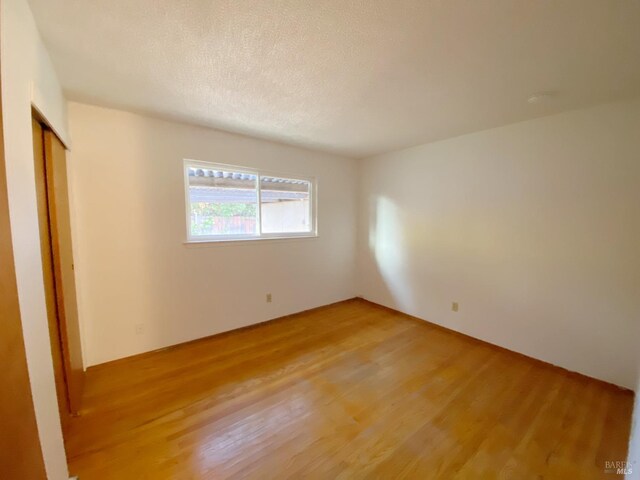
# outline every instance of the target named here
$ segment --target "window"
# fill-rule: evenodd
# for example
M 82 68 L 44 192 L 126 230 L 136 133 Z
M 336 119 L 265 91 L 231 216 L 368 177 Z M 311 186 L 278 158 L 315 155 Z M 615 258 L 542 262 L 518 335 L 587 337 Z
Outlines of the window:
M 187 228 L 189 241 L 216 241 L 305 236 L 312 236 L 316 235 L 314 207 L 315 183 L 313 179 L 289 175 L 280 175 L 232 166 L 212 164 L 185 160 L 185 182 L 187 206 Z

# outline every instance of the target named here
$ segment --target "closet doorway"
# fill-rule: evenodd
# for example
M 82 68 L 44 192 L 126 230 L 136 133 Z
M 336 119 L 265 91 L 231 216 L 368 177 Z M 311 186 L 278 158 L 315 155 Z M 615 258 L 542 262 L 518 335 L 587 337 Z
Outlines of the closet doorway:
M 53 131 L 40 121 L 35 112 L 32 120 L 34 149 L 35 175 L 45 296 L 56 387 L 62 430 L 66 433 L 71 415 L 79 415 L 84 378 L 79 323 L 78 319 L 72 247 L 67 172 L 66 150 L 63 144 Z

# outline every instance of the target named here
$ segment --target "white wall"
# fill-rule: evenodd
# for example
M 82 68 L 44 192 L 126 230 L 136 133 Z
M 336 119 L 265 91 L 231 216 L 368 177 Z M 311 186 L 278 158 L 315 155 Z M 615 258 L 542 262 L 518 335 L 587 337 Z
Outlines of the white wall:
M 37 423 L 48 478 L 54 480 L 68 478 L 66 462 L 58 413 L 45 305 L 36 199 L 31 121 L 31 104 L 35 105 L 63 140 L 67 140 L 66 104 L 48 55 L 40 39 L 30 10 L 25 0 L 3 0 L 1 4 L 0 25 L 2 52 L 2 102 L 4 126 L 4 136 L 9 203 L 19 300 L 27 360 Z
M 355 293 L 355 243 L 357 164 L 354 160 L 104 108 L 72 103 L 68 107 L 74 149 L 70 158 L 76 220 L 76 270 L 85 340 L 85 360 L 91 365 L 186 341 L 352 297 Z M 184 158 L 261 168 L 276 172 L 316 177 L 318 182 L 319 237 L 308 239 L 257 241 L 221 244 L 186 245 L 183 163 Z M 266 293 L 273 293 L 273 304 L 265 303 Z M 143 324 L 143 333 L 136 335 L 137 324 Z
M 635 388 L 637 339 L 634 335 L 640 309 L 640 101 L 609 104 L 506 126 L 367 159 L 362 162 L 358 292 L 368 299 L 507 348 L 576 371 L 626 387 Z M 460 302 L 460 312 L 451 312 L 452 301 Z

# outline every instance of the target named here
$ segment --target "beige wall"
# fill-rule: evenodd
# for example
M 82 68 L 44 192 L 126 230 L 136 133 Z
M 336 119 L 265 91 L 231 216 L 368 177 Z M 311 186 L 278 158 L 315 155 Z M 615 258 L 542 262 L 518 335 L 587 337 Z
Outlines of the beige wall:
M 640 317 L 640 100 L 584 109 L 489 130 L 367 159 L 362 162 L 358 292 L 364 297 L 467 334 L 557 365 L 630 388 L 636 388 L 636 355 L 638 344 L 634 329 Z M 451 312 L 452 301 L 460 302 L 460 312 Z
M 36 199 L 31 121 L 31 105 L 35 105 L 62 139 L 67 141 L 66 103 L 48 55 L 40 39 L 30 10 L 25 0 L 1 0 L 0 26 L 2 51 L 2 100 L 7 181 L 17 283 L 26 354 L 38 429 L 48 478 L 52 480 L 68 479 L 66 461 L 58 413 L 45 305 Z
M 93 106 L 70 103 L 69 114 L 73 146 L 70 169 L 73 182 L 80 311 L 84 328 L 86 360 L 92 365 L 239 327 L 352 297 L 355 293 L 355 275 L 356 161 L 349 159 L 206 129 Z M 277 173 L 317 177 L 318 183 L 319 238 L 249 241 L 240 243 L 185 245 L 186 229 L 183 166 L 184 158 L 260 168 Z M 273 293 L 273 303 L 266 304 L 266 293 Z M 136 334 L 136 325 L 142 325 L 142 333 Z

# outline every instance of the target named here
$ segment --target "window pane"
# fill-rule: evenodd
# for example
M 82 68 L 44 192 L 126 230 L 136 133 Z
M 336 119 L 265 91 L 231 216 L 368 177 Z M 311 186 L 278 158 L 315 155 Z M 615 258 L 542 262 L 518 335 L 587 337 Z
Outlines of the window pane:
M 192 236 L 245 235 L 257 235 L 257 175 L 248 173 L 192 167 L 188 167 L 188 175 L 190 206 L 190 228 Z
M 311 185 L 309 181 L 263 176 L 260 181 L 261 189 L 261 224 L 263 233 L 298 233 L 311 231 L 310 201 Z

